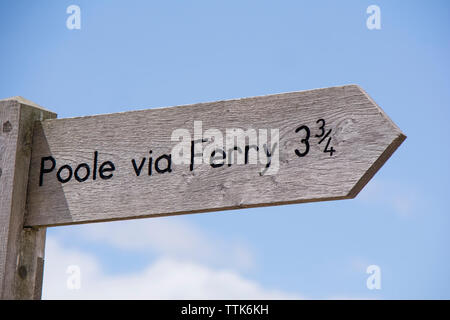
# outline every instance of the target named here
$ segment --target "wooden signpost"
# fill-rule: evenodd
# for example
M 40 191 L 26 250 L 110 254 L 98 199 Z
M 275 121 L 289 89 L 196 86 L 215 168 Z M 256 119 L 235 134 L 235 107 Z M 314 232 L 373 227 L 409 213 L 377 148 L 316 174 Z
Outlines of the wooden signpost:
M 0 290 L 2 298 L 40 298 L 45 227 L 52 226 L 171 215 L 275 205 L 354 198 L 403 141 L 406 137 L 365 92 L 356 85 L 337 87 L 183 106 L 76 118 L 56 119 L 54 114 L 18 98 L 0 101 L 0 118 L 3 129 L 0 133 L 0 223 Z

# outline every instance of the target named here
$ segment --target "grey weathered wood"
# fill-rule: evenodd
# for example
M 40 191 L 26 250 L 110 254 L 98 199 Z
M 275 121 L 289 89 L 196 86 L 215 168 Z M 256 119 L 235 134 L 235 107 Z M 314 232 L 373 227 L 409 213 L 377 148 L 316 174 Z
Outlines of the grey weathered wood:
M 25 210 L 29 168 L 30 164 L 33 129 L 35 121 L 55 117 L 56 115 L 20 97 L 11 98 L 0 101 L 0 299 L 39 299 L 41 295 L 43 270 L 43 264 L 45 240 L 45 228 L 23 228 Z
M 364 186 L 403 141 L 405 137 L 400 130 L 368 96 L 361 88 L 355 85 L 344 86 L 242 99 L 85 117 L 42 121 L 35 131 L 28 194 L 28 211 L 25 222 L 26 226 L 47 226 L 203 212 L 251 207 L 354 198 Z M 230 167 L 212 168 L 208 164 L 197 165 L 194 171 L 190 172 L 186 166 L 173 166 L 171 173 L 135 176 L 132 165 L 131 158 L 139 160 L 152 150 L 154 158 L 164 153 L 169 153 L 176 143 L 169 140 L 174 129 L 183 128 L 193 131 L 193 121 L 203 121 L 203 129 L 216 128 L 225 133 L 225 128 L 260 129 L 278 128 L 280 133 L 280 169 L 276 175 L 259 175 L 261 165 L 234 165 Z M 52 156 L 56 159 L 57 168 L 63 164 L 69 164 L 74 168 L 81 162 L 92 163 L 94 151 L 99 151 L 99 161 L 112 160 L 117 168 L 111 180 L 89 180 L 80 183 L 74 180 L 62 184 L 56 180 L 55 171 L 46 175 L 43 186 L 39 186 L 39 173 L 41 157 Z M 327 129 L 331 128 L 332 145 L 337 152 L 332 156 L 323 152 L 326 142 L 319 145 L 314 135 L 318 133 L 320 124 L 315 123 L 321 118 L 325 119 Z M 301 158 L 296 155 L 294 149 L 303 147 L 300 141 L 303 137 L 294 130 L 301 125 L 308 125 L 311 129 L 311 142 L 309 154 Z

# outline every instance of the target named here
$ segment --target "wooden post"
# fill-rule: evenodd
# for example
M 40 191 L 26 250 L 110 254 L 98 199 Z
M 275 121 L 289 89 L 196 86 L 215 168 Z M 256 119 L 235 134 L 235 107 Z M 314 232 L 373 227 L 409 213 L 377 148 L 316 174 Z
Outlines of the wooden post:
M 46 228 L 24 228 L 23 223 L 26 210 L 26 200 L 33 131 L 35 121 L 52 118 L 56 118 L 56 114 L 52 113 L 20 97 L 0 100 L 0 299 L 40 299 L 42 290 L 45 238 Z

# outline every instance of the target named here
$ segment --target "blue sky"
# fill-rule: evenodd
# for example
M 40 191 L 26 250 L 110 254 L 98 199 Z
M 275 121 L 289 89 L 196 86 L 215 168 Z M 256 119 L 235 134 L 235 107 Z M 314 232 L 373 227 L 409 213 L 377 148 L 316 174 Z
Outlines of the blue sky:
M 240 298 L 279 298 L 450 299 L 450 210 L 447 203 L 450 187 L 449 121 L 450 117 L 450 3 L 446 1 L 193 1 L 81 1 L 2 1 L 0 5 L 0 97 L 23 96 L 57 113 L 60 118 L 246 97 L 356 83 L 366 90 L 408 137 L 356 199 L 130 221 L 55 228 L 48 229 L 43 298 Z M 73 3 L 81 8 L 81 30 L 66 29 L 66 8 Z M 366 268 L 374 264 L 381 268 L 382 290 L 368 290 Z M 374 3 L 381 8 L 381 30 L 368 30 L 366 8 Z M 66 285 L 68 265 L 79 265 L 82 277 L 80 290 L 69 290 Z

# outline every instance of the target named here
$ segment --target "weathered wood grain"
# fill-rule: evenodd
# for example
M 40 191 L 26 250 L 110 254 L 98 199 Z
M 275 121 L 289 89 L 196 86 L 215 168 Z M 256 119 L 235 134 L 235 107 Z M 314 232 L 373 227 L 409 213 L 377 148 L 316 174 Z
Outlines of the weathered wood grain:
M 184 106 L 76 118 L 44 120 L 36 127 L 34 139 L 28 190 L 28 209 L 25 222 L 26 226 L 48 226 L 213 211 L 251 207 L 354 198 L 364 186 L 403 141 L 405 137 L 400 130 L 368 96 L 361 88 L 355 85 L 346 86 Z M 203 131 L 214 127 L 225 133 L 225 128 L 279 129 L 280 168 L 276 175 L 260 175 L 261 164 L 236 165 L 213 168 L 207 164 L 196 165 L 192 172 L 187 165 L 173 165 L 171 173 L 147 175 L 146 171 L 137 178 L 130 159 L 140 160 L 149 156 L 149 149 L 155 158 L 164 153 L 170 153 L 176 143 L 170 140 L 173 129 L 184 128 L 193 132 L 193 121 L 203 121 Z M 98 162 L 112 161 L 116 168 L 113 178 L 106 180 L 101 179 L 78 182 L 73 179 L 66 183 L 57 182 L 56 171 L 44 175 L 43 185 L 39 186 L 40 166 L 42 157 L 54 156 L 57 168 L 68 163 L 73 169 L 82 162 L 92 164 L 94 151 L 98 151 Z M 321 132 L 319 118 L 326 121 L 325 131 L 332 129 L 330 145 L 336 150 L 332 156 L 324 151 L 327 139 L 319 144 Z M 301 125 L 307 125 L 311 130 L 310 149 L 306 156 L 300 158 L 294 151 L 306 149 L 302 141 L 306 132 L 294 132 Z
M 42 269 L 44 255 L 45 235 L 45 228 L 23 228 L 30 161 L 33 132 L 33 128 L 35 121 L 57 116 L 20 97 L 10 98 L 11 99 L 0 100 L 0 299 L 39 299 L 41 295 L 43 270 Z

